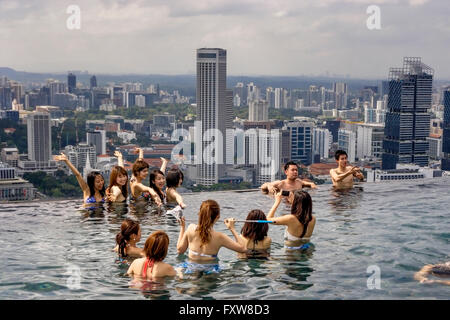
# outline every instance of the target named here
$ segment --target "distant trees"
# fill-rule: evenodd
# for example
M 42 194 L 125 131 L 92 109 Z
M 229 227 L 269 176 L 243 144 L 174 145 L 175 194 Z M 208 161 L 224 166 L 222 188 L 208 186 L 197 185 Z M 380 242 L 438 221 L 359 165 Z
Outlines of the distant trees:
M 44 172 L 40 171 L 39 172 L 27 173 L 24 174 L 23 178 L 27 180 L 35 186 L 38 190 L 40 192 L 50 197 L 55 198 L 83 197 L 83 194 L 74 175 L 67 176 L 62 170 L 57 170 L 54 176 L 48 175 Z

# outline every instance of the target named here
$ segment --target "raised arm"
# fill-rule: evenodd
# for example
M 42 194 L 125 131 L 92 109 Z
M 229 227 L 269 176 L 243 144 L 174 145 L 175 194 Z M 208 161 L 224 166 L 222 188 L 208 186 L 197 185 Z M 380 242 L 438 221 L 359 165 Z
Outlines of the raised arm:
M 118 159 L 118 166 L 122 167 L 123 168 L 124 168 L 124 164 L 123 157 L 122 153 L 118 151 L 115 151 L 114 153 L 114 157 L 115 155 Z
M 139 154 L 138 157 L 138 161 L 139 159 L 142 160 L 144 159 L 144 157 L 143 149 L 142 148 L 136 147 L 134 150 L 134 152 Z
M 159 158 L 162 160 L 161 168 L 160 166 L 160 171 L 164 173 L 165 174 L 166 169 L 168 161 L 168 160 L 162 157 Z
M 85 194 L 89 194 L 90 190 L 87 184 L 84 180 L 81 174 L 73 164 L 72 164 L 64 153 L 62 153 L 59 155 L 60 156 L 56 155 L 52 158 L 56 161 L 62 161 L 66 163 L 66 164 L 73 173 L 75 176 L 78 182 L 80 187 Z
M 187 232 L 185 232 L 185 218 L 183 217 L 181 217 L 179 221 L 180 221 L 180 231 L 177 243 L 177 250 L 178 254 L 182 254 L 187 250 L 188 246 L 189 242 L 188 244 Z
M 229 249 L 240 253 L 244 253 L 247 252 L 246 244 L 244 239 L 238 235 L 236 231 L 234 226 L 235 222 L 235 218 L 228 218 L 230 219 L 225 219 L 224 221 L 227 227 L 232 233 L 235 239 L 235 241 L 234 241 L 229 237 L 225 234 L 221 233 L 219 233 L 221 238 L 221 246 L 225 247 Z
M 274 217 L 274 215 L 281 202 L 282 198 L 282 191 L 280 190 L 279 192 L 275 194 L 275 201 L 272 207 L 267 216 L 268 220 Z
M 179 204 L 182 209 L 184 209 L 186 208 L 186 204 L 184 204 L 182 196 L 175 190 L 169 188 L 169 190 L 167 190 L 167 194 L 171 193 L 170 194 L 171 196 L 175 198 L 177 203 Z

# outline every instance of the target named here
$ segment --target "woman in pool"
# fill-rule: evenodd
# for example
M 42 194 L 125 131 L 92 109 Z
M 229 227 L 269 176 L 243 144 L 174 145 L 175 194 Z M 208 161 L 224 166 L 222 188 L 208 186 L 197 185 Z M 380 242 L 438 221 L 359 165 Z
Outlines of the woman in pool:
M 184 176 L 181 170 L 177 169 L 170 169 L 166 176 L 166 180 L 167 186 L 166 191 L 167 201 L 167 205 L 174 207 L 178 205 L 183 209 L 186 207 L 181 196 L 176 190 L 176 188 L 180 187 L 183 181 Z
M 140 241 L 141 235 L 141 228 L 138 222 L 128 218 L 122 222 L 120 232 L 116 236 L 116 246 L 114 251 L 118 252 L 120 260 L 121 259 L 129 257 L 133 258 L 138 257 L 142 257 L 144 254 L 143 250 L 135 246 Z
M 282 191 L 275 194 L 275 202 L 266 219 L 272 221 L 277 225 L 286 225 L 285 236 L 285 248 L 295 250 L 307 249 L 309 245 L 307 242 L 312 235 L 315 226 L 316 220 L 312 213 L 312 200 L 310 196 L 306 191 L 297 190 L 293 192 L 290 192 L 287 200 L 291 205 L 291 214 L 284 215 L 280 217 L 274 218 L 274 215 L 282 200 Z
M 152 188 L 155 192 L 157 196 L 153 199 L 158 203 L 165 203 L 166 199 L 166 197 L 163 189 L 164 189 L 165 184 L 166 180 L 164 174 L 161 170 L 156 169 L 151 171 L 150 176 L 150 188 Z
M 113 168 L 110 175 L 110 181 L 109 186 L 106 191 L 107 198 L 109 202 L 125 202 L 127 198 L 128 194 L 128 172 L 124 169 L 123 158 L 121 153 L 116 150 L 114 154 L 118 159 L 118 165 Z
M 162 204 L 158 195 L 151 187 L 146 186 L 141 182 L 147 177 L 148 173 L 149 166 L 143 159 L 143 152 L 141 148 L 136 148 L 136 151 L 139 152 L 139 157 L 134 163 L 132 168 L 133 176 L 130 182 L 131 195 L 132 199 L 136 201 L 153 199 L 159 207 Z
M 268 253 L 271 243 L 271 238 L 267 235 L 269 227 L 267 223 L 262 223 L 246 222 L 242 228 L 239 236 L 243 239 L 246 244 L 247 251 L 246 254 L 238 253 L 238 257 L 242 258 L 255 257 L 267 257 L 269 252 Z M 266 220 L 266 216 L 263 211 L 256 209 L 251 211 L 250 211 L 246 219 L 247 220 Z
M 199 262 L 213 262 L 217 259 L 217 255 L 221 247 L 225 247 L 231 250 L 242 253 L 247 252 L 244 239 L 239 237 L 235 230 L 235 219 L 231 218 L 224 221 L 227 227 L 233 234 L 236 241 L 234 241 L 229 237 L 223 233 L 215 231 L 213 227 L 220 217 L 220 209 L 218 203 L 213 200 L 207 200 L 202 202 L 199 213 L 198 225 L 190 224 L 185 232 L 185 218 L 181 217 L 180 222 L 181 226 L 177 246 L 178 254 L 183 254 L 189 247 L 189 257 L 192 261 Z M 217 269 L 218 265 L 213 267 Z
M 170 265 L 163 262 L 163 261 L 167 254 L 169 243 L 169 237 L 164 231 L 156 231 L 149 236 L 145 243 L 144 249 L 145 257 L 133 261 L 128 270 L 127 275 L 134 275 L 137 279 L 148 280 L 155 280 L 159 278 L 176 276 L 177 274 L 176 270 Z
M 427 278 L 427 275 L 431 274 L 435 276 L 444 277 L 450 277 L 450 261 L 447 261 L 449 262 L 439 264 L 431 265 L 432 264 L 426 265 L 418 272 L 414 274 L 414 279 L 420 282 L 421 283 L 438 283 L 443 284 L 450 285 L 450 280 L 431 280 Z
M 84 180 L 81 174 L 71 162 L 70 162 L 65 154 L 61 153 L 61 155 L 54 156 L 54 161 L 62 161 L 66 163 L 75 176 L 83 193 L 84 204 L 105 203 L 105 190 L 104 179 L 102 175 L 98 172 L 93 171 L 89 173 L 87 177 L 87 181 Z

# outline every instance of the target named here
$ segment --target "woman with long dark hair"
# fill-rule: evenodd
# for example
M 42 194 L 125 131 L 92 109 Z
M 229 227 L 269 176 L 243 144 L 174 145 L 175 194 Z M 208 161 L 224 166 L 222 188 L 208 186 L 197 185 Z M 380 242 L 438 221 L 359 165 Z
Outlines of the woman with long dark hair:
M 151 171 L 150 176 L 150 184 L 149 182 L 150 188 L 151 188 L 155 191 L 157 195 L 158 200 L 157 198 L 155 201 L 160 201 L 161 203 L 165 203 L 166 197 L 164 192 L 163 189 L 165 185 L 165 181 L 166 181 L 164 174 L 161 170 L 156 169 Z
M 141 228 L 138 222 L 128 218 L 122 222 L 120 232 L 116 236 L 116 246 L 114 250 L 119 253 L 119 258 L 123 259 L 127 257 L 139 257 L 143 256 L 143 251 L 135 245 L 140 241 L 141 235 Z
M 113 202 L 125 202 L 127 198 L 128 194 L 128 174 L 124 167 L 123 161 L 123 157 L 121 153 L 116 150 L 114 154 L 118 159 L 118 165 L 113 168 L 110 175 L 110 182 L 108 187 L 106 191 L 108 201 Z
M 55 161 L 62 161 L 66 163 L 66 164 L 73 173 L 78 181 L 79 185 L 83 192 L 83 199 L 85 204 L 104 203 L 105 201 L 105 189 L 104 178 L 99 172 L 93 171 L 88 174 L 86 181 L 85 182 L 81 174 L 73 164 L 69 160 L 65 154 L 61 153 L 61 155 L 57 155 L 53 157 Z
M 234 236 L 235 241 L 225 234 L 214 230 L 213 227 L 220 217 L 220 208 L 217 202 L 213 200 L 207 200 L 202 202 L 199 213 L 198 224 L 190 224 L 185 233 L 185 218 L 181 217 L 181 226 L 177 246 L 178 253 L 183 254 L 189 247 L 189 259 L 196 261 L 213 261 L 217 259 L 217 254 L 221 247 L 225 247 L 231 250 L 242 253 L 246 252 L 247 250 L 243 239 L 239 237 L 234 228 L 235 220 L 234 218 L 224 220 L 225 224 Z
M 256 257 L 264 257 L 268 255 L 268 250 L 271 244 L 271 238 L 267 235 L 269 227 L 267 223 L 245 222 L 244 226 L 242 227 L 240 236 L 246 244 L 247 252 L 244 254 L 239 253 L 238 256 L 241 258 Z M 251 210 L 247 216 L 246 220 L 267 220 L 265 215 L 263 211 L 256 209 Z
M 288 201 L 291 205 L 291 214 L 289 214 L 274 218 L 274 215 L 282 200 L 282 191 L 275 194 L 275 202 L 268 215 L 267 220 L 273 221 L 275 225 L 286 225 L 285 236 L 285 248 L 294 250 L 297 249 L 306 249 L 310 246 L 306 243 L 312 235 L 315 226 L 316 220 L 312 213 L 312 199 L 308 192 L 299 190 L 295 191 L 291 191 L 288 197 Z

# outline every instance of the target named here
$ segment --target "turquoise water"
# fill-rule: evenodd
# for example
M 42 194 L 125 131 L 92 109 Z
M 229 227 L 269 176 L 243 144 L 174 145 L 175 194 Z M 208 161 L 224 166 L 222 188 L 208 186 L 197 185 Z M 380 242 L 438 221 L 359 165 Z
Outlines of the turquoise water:
M 240 260 L 235 253 L 223 248 L 219 253 L 221 273 L 209 275 L 194 274 L 180 280 L 175 279 L 147 286 L 145 291 L 132 287 L 126 273 L 127 265 L 118 263 L 114 252 L 115 236 L 123 219 L 128 216 L 138 219 L 143 227 L 140 248 L 151 232 L 162 229 L 169 234 L 170 241 L 169 254 L 165 261 L 173 265 L 186 261 L 186 255 L 177 256 L 176 248 L 179 226 L 167 217 L 142 208 L 116 206 L 90 213 L 80 209 L 81 200 L 71 200 L 0 205 L 0 247 L 2 251 L 0 283 L 0 299 L 259 299 L 448 299 L 450 287 L 436 284 L 426 285 L 416 282 L 412 275 L 425 264 L 450 261 L 450 204 L 449 179 L 442 178 L 425 183 L 421 182 L 362 184 L 364 190 L 355 189 L 346 193 L 335 193 L 328 184 L 310 191 L 313 201 L 313 210 L 317 220 L 312 240 L 314 247 L 306 253 L 287 253 L 283 247 L 284 227 L 270 225 L 269 234 L 273 238 L 270 259 Z M 258 208 L 268 213 L 273 200 L 257 192 L 204 192 L 184 195 L 188 207 L 185 211 L 186 218 L 196 220 L 198 207 L 203 200 L 216 199 L 221 207 L 221 220 L 227 217 L 244 218 L 251 209 Z M 368 289 L 367 282 L 372 273 L 366 273 L 369 266 L 378 266 L 380 273 L 380 289 Z M 72 286 L 73 270 L 79 270 L 80 286 Z M 223 223 L 219 222 L 214 229 L 232 236 Z M 288 209 L 284 204 L 276 215 L 286 213 Z M 242 224 L 237 223 L 236 228 L 239 233 Z

